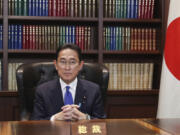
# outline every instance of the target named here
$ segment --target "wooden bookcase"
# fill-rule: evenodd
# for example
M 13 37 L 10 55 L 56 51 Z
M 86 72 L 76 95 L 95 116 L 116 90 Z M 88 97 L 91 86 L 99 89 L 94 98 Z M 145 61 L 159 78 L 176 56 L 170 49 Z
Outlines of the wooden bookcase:
M 0 111 L 0 114 L 6 114 L 4 112 L 8 112 L 9 116 L 4 117 L 0 118 L 0 120 L 18 120 L 18 93 L 14 92 L 8 91 L 8 62 L 13 61 L 21 62 L 44 61 L 51 61 L 55 55 L 55 51 L 37 50 L 8 50 L 8 25 L 13 24 L 37 24 L 39 25 L 44 24 L 48 25 L 53 24 L 61 24 L 88 25 L 93 26 L 97 28 L 97 49 L 88 51 L 83 51 L 83 57 L 85 61 L 89 61 L 101 63 L 112 62 L 150 62 L 154 63 L 153 82 L 151 90 L 113 90 L 108 90 L 107 94 L 106 107 L 105 107 L 108 118 L 146 118 L 155 117 L 156 115 L 158 99 L 159 87 L 161 71 L 161 65 L 163 50 L 165 35 L 165 28 L 167 16 L 167 10 L 165 13 L 165 7 L 167 8 L 169 4 L 169 1 L 159 0 L 155 0 L 154 13 L 153 19 L 129 19 L 125 18 L 121 19 L 113 18 L 108 18 L 104 17 L 103 8 L 104 5 L 103 0 L 98 0 L 97 15 L 98 17 L 89 18 L 79 17 L 67 17 L 37 16 L 12 16 L 8 15 L 8 0 L 3 0 L 3 15 L 0 19 L 3 24 L 3 50 L 0 51 L 2 62 L 2 89 L 3 89 L 0 93 L 0 104 L 10 104 L 12 108 L 10 109 L 11 111 L 9 113 L 9 108 L 5 107 L 4 111 Z M 103 43 L 104 39 L 103 34 L 103 28 L 111 26 L 126 26 L 142 28 L 146 28 L 152 27 L 157 29 L 156 40 L 157 50 L 153 51 L 105 51 L 103 48 Z M 10 101 L 9 99 L 14 100 Z

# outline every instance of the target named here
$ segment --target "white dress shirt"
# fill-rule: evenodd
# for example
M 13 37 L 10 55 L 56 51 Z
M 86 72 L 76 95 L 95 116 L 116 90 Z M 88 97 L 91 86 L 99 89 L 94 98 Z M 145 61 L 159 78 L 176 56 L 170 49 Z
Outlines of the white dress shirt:
M 66 92 L 66 86 L 70 86 L 69 92 L 70 91 L 71 92 L 73 100 L 73 104 L 75 100 L 75 96 L 77 84 L 77 78 L 75 78 L 75 80 L 69 84 L 66 84 L 60 77 L 59 81 L 60 79 L 61 90 L 62 88 L 63 99 L 64 101 L 64 97 Z
M 71 92 L 73 100 L 73 104 L 75 100 L 76 89 L 77 85 L 77 76 L 74 81 L 69 84 L 66 84 L 60 77 L 59 81 L 60 83 L 63 96 L 63 101 L 64 99 L 64 98 L 66 91 L 66 86 L 70 86 L 69 92 L 70 91 Z M 51 116 L 50 120 L 53 121 L 54 121 L 54 116 L 55 115 Z

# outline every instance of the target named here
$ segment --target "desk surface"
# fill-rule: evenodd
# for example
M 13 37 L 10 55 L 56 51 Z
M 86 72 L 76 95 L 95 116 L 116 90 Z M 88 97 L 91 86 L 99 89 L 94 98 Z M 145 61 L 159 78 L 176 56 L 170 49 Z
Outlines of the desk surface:
M 72 125 L 75 124 L 99 123 L 106 123 L 107 135 L 157 135 L 164 134 L 162 135 L 180 134 L 180 119 L 178 120 L 175 119 L 171 120 L 165 119 L 167 120 L 149 120 L 127 119 L 106 119 L 104 120 L 93 120 L 85 121 L 87 120 L 73 122 L 67 121 L 57 121 L 53 122 L 49 121 L 16 121 L 4 122 L 0 122 L 0 135 L 52 135 L 71 135 L 73 131 L 72 130 Z

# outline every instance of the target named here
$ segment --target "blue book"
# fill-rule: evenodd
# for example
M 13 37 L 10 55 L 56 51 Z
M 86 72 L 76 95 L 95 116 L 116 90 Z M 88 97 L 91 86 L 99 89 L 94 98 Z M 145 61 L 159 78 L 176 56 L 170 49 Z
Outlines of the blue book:
M 46 16 L 46 11 L 45 7 L 46 3 L 46 0 L 41 0 L 41 4 L 40 8 L 41 12 L 41 16 Z
M 11 49 L 12 41 L 12 25 L 9 25 L 8 28 L 9 35 L 8 40 L 9 38 L 8 43 L 8 49 Z
M 36 6 L 35 11 L 35 16 L 39 16 L 39 0 L 36 0 L 35 3 L 35 8 Z
M 37 8 L 38 16 L 42 16 L 41 13 L 42 15 L 41 6 L 41 1 L 43 0 L 38 0 L 38 1 L 37 5 L 38 4 Z
M 10 49 L 13 49 L 14 43 L 14 36 L 15 38 L 14 33 L 14 25 L 11 25 L 11 44 Z
M 131 0 L 127 0 L 127 10 L 126 17 L 129 18 L 130 18 L 130 16 L 131 10 L 130 12 L 131 8 L 131 2 L 130 4 Z
M 110 27 L 110 50 L 113 50 L 113 27 Z
M 22 29 L 22 25 L 19 25 L 19 30 L 18 28 L 19 32 L 18 31 L 19 35 L 18 34 L 19 37 L 19 39 L 18 42 L 19 40 L 18 44 L 19 42 L 18 49 L 22 49 L 22 36 L 23 34 Z
M 138 4 L 138 0 L 134 0 L 134 18 L 138 18 L 138 9 L 139 5 Z
M 124 27 L 121 27 L 121 50 L 124 51 L 125 50 L 124 47 L 124 42 L 125 44 L 124 39 L 124 35 L 125 37 L 124 32 Z
M 10 49 L 11 43 L 11 25 L 8 25 L 8 49 Z
M 16 25 L 16 40 L 17 38 L 15 49 L 19 49 L 19 25 Z
M 68 43 L 72 42 L 70 40 L 70 26 L 67 26 L 67 43 Z
M 113 27 L 114 30 L 113 35 L 113 50 L 116 50 L 116 28 L 118 27 Z
M 130 14 L 130 18 L 134 18 L 134 0 L 129 0 L 131 1 L 130 4 L 131 2 Z
M 29 0 L 28 3 L 28 15 L 31 16 L 31 1 L 33 0 Z
M 18 47 L 17 48 L 18 44 L 18 25 L 14 25 L 14 44 L 13 49 L 17 49 Z
M 49 14 L 49 10 L 48 9 L 49 7 L 48 0 L 42 0 L 45 1 L 45 8 L 44 12 L 45 12 L 44 16 L 48 16 Z
M 32 15 L 35 16 L 36 16 L 36 0 L 32 0 Z
M 71 26 L 71 30 L 72 28 L 71 33 L 72 39 L 72 43 L 75 43 L 75 26 Z

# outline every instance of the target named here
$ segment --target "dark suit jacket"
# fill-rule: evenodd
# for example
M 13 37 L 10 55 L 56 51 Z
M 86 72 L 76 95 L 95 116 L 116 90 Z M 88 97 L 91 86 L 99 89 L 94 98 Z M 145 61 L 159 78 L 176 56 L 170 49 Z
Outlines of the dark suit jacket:
M 45 119 L 49 120 L 51 116 L 61 111 L 61 107 L 65 105 L 64 104 L 61 87 L 60 84 L 59 79 L 57 79 L 44 83 L 37 87 L 35 96 L 34 107 L 33 112 L 31 118 L 33 120 L 38 120 Z M 78 79 L 77 87 L 75 97 L 75 104 L 79 105 L 80 102 L 81 104 L 81 108 L 80 106 L 79 110 L 84 113 L 88 113 L 91 117 L 92 118 L 105 118 L 103 105 L 101 95 L 100 89 L 98 85 L 89 81 L 85 80 L 82 80 Z

